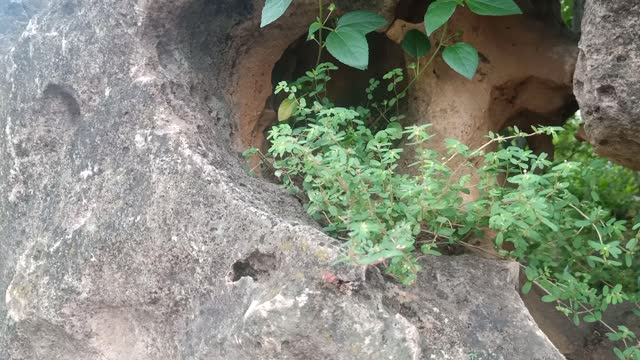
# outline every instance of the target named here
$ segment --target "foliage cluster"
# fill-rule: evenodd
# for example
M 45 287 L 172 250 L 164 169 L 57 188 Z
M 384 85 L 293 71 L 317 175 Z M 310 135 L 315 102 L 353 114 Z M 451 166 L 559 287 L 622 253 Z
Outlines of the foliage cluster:
M 588 142 L 575 141 L 575 136 L 582 124 L 582 120 L 578 112 L 564 124 L 565 131 L 560 134 L 555 142 L 555 162 L 568 161 L 573 161 L 583 164 L 580 169 L 580 174 L 570 181 L 570 191 L 582 201 L 594 202 L 604 209 L 608 209 L 617 218 L 636 222 L 640 222 L 640 173 L 613 163 L 597 155 Z
M 308 39 L 318 43 L 320 52 L 324 48 L 339 61 L 344 64 L 362 70 L 368 68 L 369 56 L 369 50 L 366 34 L 376 30 L 387 24 L 386 20 L 375 12 L 363 10 L 350 12 L 338 18 L 332 27 L 332 16 L 337 8 L 331 3 L 326 14 L 320 0 L 318 18 L 309 26 Z M 428 37 L 447 23 L 455 12 L 457 8 L 466 6 L 471 11 L 479 15 L 490 16 L 498 16 L 513 15 L 523 13 L 513 0 L 438 0 L 430 4 L 424 15 L 425 30 L 426 34 L 416 30 L 407 32 L 402 45 L 404 49 L 415 58 L 423 57 L 431 47 L 431 43 Z M 454 70 L 467 78 L 471 79 L 477 70 L 479 59 L 477 50 L 472 46 L 463 42 L 458 42 L 453 44 L 439 44 L 444 47 L 442 54 L 444 60 Z M 281 17 L 291 4 L 293 0 L 266 0 L 262 14 L 261 27 L 266 26 Z M 325 32 L 329 34 L 324 38 Z
M 289 192 L 304 199 L 306 211 L 322 225 L 329 234 L 344 241 L 344 260 L 366 265 L 379 264 L 385 267 L 388 274 L 406 284 L 412 284 L 420 267 L 419 257 L 440 254 L 443 244 L 475 248 L 474 239 L 491 238 L 495 246 L 495 255 L 515 260 L 521 264 L 527 279 L 521 291 L 527 293 L 536 285 L 546 292 L 543 301 L 557 303 L 557 309 L 578 323 L 601 321 L 609 330 L 609 339 L 622 342 L 624 346 L 614 350 L 620 359 L 640 359 L 640 350 L 634 333 L 622 325 L 615 327 L 603 322 L 603 313 L 612 305 L 623 303 L 639 304 L 640 290 L 640 223 L 634 224 L 632 217 L 637 215 L 637 205 L 632 195 L 638 191 L 638 175 L 597 158 L 582 145 L 570 140 L 578 125 L 573 120 L 565 128 L 534 128 L 531 134 L 516 129 L 508 136 L 490 133 L 484 145 L 474 150 L 453 139 L 446 140 L 446 155 L 429 149 L 429 125 L 402 127 L 398 101 L 406 96 L 407 88 L 399 88 L 405 76 L 402 70 L 394 69 L 378 80 L 372 79 L 366 91 L 369 102 L 348 108 L 334 106 L 327 96 L 326 85 L 337 66 L 318 62 L 318 66 L 293 83 L 279 82 L 275 92 L 287 94 L 278 111 L 280 122 L 271 128 L 268 137 L 271 145 L 266 155 L 253 148 L 245 152 L 246 156 L 258 154 Z M 477 68 L 477 52 L 467 43 L 450 44 L 446 24 L 456 7 L 465 5 L 481 15 L 506 15 L 520 12 L 511 0 L 439 0 L 428 6 L 425 32 L 430 34 L 440 28 L 439 44 L 433 49 L 423 32 L 408 32 L 402 47 L 418 61 L 409 66 L 416 80 L 438 54 L 458 73 L 471 79 Z M 383 25 L 383 20 L 370 12 L 348 13 L 339 18 L 334 28 L 327 25 L 335 8 L 332 4 L 325 18 L 321 5 L 319 19 L 310 26 L 309 37 L 345 64 L 359 68 L 367 67 L 368 59 L 365 34 Z M 558 149 L 555 162 L 546 155 L 513 145 L 510 141 L 540 134 L 553 135 Z M 275 20 L 292 1 L 268 0 L 265 6 L 263 25 Z M 410 159 L 408 169 L 400 165 L 402 160 Z
M 562 19 L 567 27 L 572 28 L 573 24 L 573 6 L 574 1 L 572 0 L 560 0 L 561 11 L 561 15 Z

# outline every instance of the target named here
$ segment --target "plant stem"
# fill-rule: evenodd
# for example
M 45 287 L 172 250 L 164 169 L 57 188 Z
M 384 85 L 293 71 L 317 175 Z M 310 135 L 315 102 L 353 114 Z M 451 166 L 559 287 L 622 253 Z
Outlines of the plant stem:
M 321 60 L 322 50 L 324 46 L 323 41 L 323 34 L 322 32 L 325 27 L 324 26 L 326 23 L 328 19 L 331 14 L 331 12 L 330 11 L 327 17 L 327 18 L 323 20 L 323 5 L 322 0 L 318 0 L 319 10 L 319 15 L 318 20 L 320 21 L 324 21 L 322 22 L 322 26 L 318 31 L 318 38 L 319 36 L 318 43 L 319 45 L 317 58 L 316 63 L 316 69 L 320 63 Z
M 429 68 L 429 65 L 433 62 L 440 51 L 444 47 L 444 43 L 446 32 L 447 32 L 448 24 L 446 23 L 443 28 L 439 42 L 437 47 L 431 56 L 421 69 L 419 64 L 420 60 L 418 59 L 416 67 L 416 74 L 407 85 L 399 94 L 406 94 L 407 92 L 415 82 L 419 78 L 420 78 L 424 71 Z M 380 116 L 384 117 L 389 110 L 390 109 L 385 109 L 375 121 L 376 123 L 380 120 Z

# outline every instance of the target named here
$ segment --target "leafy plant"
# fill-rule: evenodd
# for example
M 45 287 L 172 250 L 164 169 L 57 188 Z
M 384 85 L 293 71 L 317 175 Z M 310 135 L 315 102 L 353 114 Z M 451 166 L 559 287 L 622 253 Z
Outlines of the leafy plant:
M 555 141 L 555 162 L 560 163 L 566 161 L 574 161 L 587 165 L 581 167 L 576 177 L 569 180 L 570 191 L 582 201 L 588 201 L 610 210 L 611 214 L 621 219 L 638 222 L 640 218 L 640 173 L 613 163 L 595 154 L 590 143 L 583 141 L 576 141 L 575 136 L 582 125 L 582 120 L 578 112 L 564 124 L 564 130 Z
M 376 13 L 362 10 L 346 13 L 338 19 L 335 28 L 328 25 L 335 8 L 333 4 L 328 7 L 329 13 L 325 16 L 321 0 L 319 6 L 319 15 L 313 23 L 309 26 L 308 39 L 318 42 L 320 53 L 325 46 L 329 53 L 343 64 L 362 70 L 368 68 L 369 58 L 369 49 L 366 35 L 386 25 L 387 21 Z M 453 15 L 458 7 L 466 6 L 473 12 L 479 15 L 490 16 L 500 16 L 522 14 L 521 10 L 513 0 L 438 0 L 430 4 L 424 16 L 425 32 L 429 36 L 446 24 Z M 460 42 L 452 44 L 441 43 L 438 48 L 444 47 L 442 54 L 445 61 L 452 69 L 467 78 L 472 79 L 477 69 L 479 60 L 478 53 L 474 47 L 465 43 Z M 402 46 L 412 57 L 419 58 L 425 56 L 431 47 L 431 43 L 427 36 L 421 36 L 418 31 L 411 30 L 407 33 Z M 282 16 L 293 0 L 267 0 L 263 9 L 261 27 L 266 26 Z M 329 33 L 323 42 L 323 30 Z
M 475 74 L 479 61 L 478 51 L 470 45 L 462 42 L 460 42 L 453 45 L 446 47 L 442 55 L 445 62 L 454 70 L 465 77 L 471 80 Z
M 638 175 L 597 158 L 586 146 L 571 140 L 579 123 L 572 119 L 565 128 L 537 127 L 529 134 L 514 128 L 509 136 L 490 133 L 485 144 L 474 150 L 453 139 L 446 140 L 447 156 L 427 148 L 429 125 L 403 127 L 398 102 L 406 96 L 407 90 L 440 53 L 451 68 L 467 78 L 472 78 L 478 65 L 478 53 L 470 44 L 449 42 L 447 23 L 458 6 L 468 6 L 470 10 L 483 15 L 508 15 L 520 12 L 511 0 L 439 0 L 430 5 L 425 15 L 427 35 L 441 30 L 438 44 L 432 48 L 430 39 L 420 31 L 409 31 L 401 45 L 407 53 L 418 60 L 407 67 L 415 73 L 407 87 L 400 88 L 405 76 L 401 69 L 391 70 L 379 80 L 372 79 L 366 91 L 368 103 L 348 108 L 337 107 L 326 97 L 326 85 L 337 66 L 319 61 L 324 47 L 345 65 L 364 69 L 369 62 L 366 34 L 384 25 L 383 19 L 370 12 L 353 12 L 341 16 L 334 27 L 327 26 L 335 7 L 331 5 L 325 17 L 321 5 L 319 17 L 309 28 L 308 38 L 319 43 L 318 65 L 293 83 L 279 82 L 275 92 L 287 94 L 278 111 L 279 122 L 270 129 L 268 139 L 271 144 L 266 155 L 255 149 L 246 150 L 245 155 L 258 155 L 289 192 L 303 200 L 306 211 L 333 236 L 344 241 L 344 260 L 363 265 L 380 264 L 392 278 L 411 285 L 420 269 L 419 257 L 429 255 L 440 255 L 444 245 L 454 245 L 482 251 L 473 242 L 480 238 L 491 238 L 496 251 L 487 255 L 517 260 L 527 277 L 521 291 L 528 293 L 535 285 L 547 293 L 541 300 L 556 303 L 556 309 L 576 322 L 600 322 L 609 330 L 608 337 L 624 345 L 613 352 L 621 359 L 640 359 L 640 350 L 634 333 L 623 325 L 614 326 L 603 322 L 603 314 L 610 306 L 626 302 L 638 306 L 640 290 L 640 265 L 637 254 L 640 250 L 640 222 L 632 220 L 637 214 L 637 201 L 631 195 L 638 192 Z M 516 145 L 519 139 L 541 134 L 553 135 L 557 150 L 555 160 Z M 285 1 L 266 1 L 267 21 L 284 12 L 289 4 Z M 411 147 L 409 170 L 402 168 L 399 161 L 405 150 L 401 145 Z M 472 201 L 463 199 L 474 187 L 479 196 Z M 622 221 L 616 218 L 621 207 L 625 209 Z M 472 182 L 470 173 L 477 173 L 478 179 Z M 607 195 L 612 190 L 618 192 L 620 197 Z
M 564 22 L 567 27 L 571 28 L 573 24 L 573 0 L 560 0 L 561 10 L 561 16 Z

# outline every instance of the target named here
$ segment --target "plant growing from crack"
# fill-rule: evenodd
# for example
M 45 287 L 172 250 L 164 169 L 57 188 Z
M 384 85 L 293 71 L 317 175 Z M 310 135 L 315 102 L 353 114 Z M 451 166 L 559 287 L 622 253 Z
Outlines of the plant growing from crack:
M 556 303 L 557 309 L 576 322 L 601 322 L 610 331 L 608 337 L 625 345 L 613 350 L 620 359 L 640 359 L 640 353 L 635 334 L 624 326 L 613 327 L 603 321 L 602 316 L 609 306 L 627 302 L 638 306 L 640 291 L 640 263 L 637 258 L 640 239 L 640 223 L 616 219 L 611 208 L 606 208 L 597 192 L 577 180 L 585 176 L 585 167 L 595 163 L 549 160 L 548 156 L 514 145 L 515 140 L 543 134 L 566 140 L 566 129 L 549 127 L 533 128 L 529 134 L 515 128 L 509 137 L 490 133 L 485 144 L 474 150 L 453 139 L 446 140 L 447 156 L 426 147 L 432 136 L 428 131 L 429 125 L 402 127 L 399 103 L 413 84 L 439 55 L 456 72 L 471 80 L 478 68 L 478 52 L 471 44 L 454 41 L 459 34 L 448 35 L 447 23 L 458 7 L 466 6 L 478 15 L 517 15 L 521 11 L 512 0 L 440 0 L 432 2 L 425 14 L 425 33 L 415 30 L 407 32 L 402 43 L 403 50 L 417 60 L 407 66 L 413 73 L 408 85 L 403 87 L 404 71 L 395 68 L 378 80 L 372 79 L 366 91 L 368 104 L 346 108 L 334 106 L 327 96 L 327 83 L 337 66 L 320 61 L 324 49 L 343 64 L 360 69 L 368 67 L 369 55 L 366 34 L 386 25 L 385 19 L 370 11 L 357 11 L 344 14 L 334 22 L 335 6 L 319 4 L 319 17 L 309 26 L 308 39 L 319 44 L 317 66 L 292 83 L 280 82 L 274 92 L 287 94 L 278 111 L 279 122 L 269 130 L 270 147 L 267 154 L 251 148 L 244 153 L 248 156 L 258 155 L 290 193 L 303 199 L 307 212 L 333 236 L 344 241 L 343 260 L 358 264 L 382 264 L 389 275 L 406 284 L 412 283 L 421 267 L 420 257 L 440 254 L 444 245 L 456 245 L 480 251 L 473 240 L 491 236 L 496 250 L 489 255 L 518 261 L 526 276 L 522 291 L 527 294 L 535 285 L 547 294 L 541 300 Z M 292 0 L 267 0 L 263 11 L 262 26 L 272 23 L 285 12 Z M 401 170 L 399 161 L 405 149 L 400 144 L 410 147 L 415 154 L 408 170 Z M 473 201 L 463 199 L 473 188 L 478 195 Z M 438 32 L 437 43 L 433 46 L 428 36 Z M 479 180 L 471 182 L 471 173 L 477 174 Z M 497 180 L 506 178 L 507 187 Z M 615 180 L 627 181 L 627 175 Z

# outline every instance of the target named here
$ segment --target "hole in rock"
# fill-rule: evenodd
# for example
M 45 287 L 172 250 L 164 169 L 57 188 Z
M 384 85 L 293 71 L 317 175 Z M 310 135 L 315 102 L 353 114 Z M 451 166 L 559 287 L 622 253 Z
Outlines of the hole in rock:
M 396 18 L 412 23 L 419 23 L 424 21 L 424 15 L 431 1 L 417 0 L 401 0 L 396 8 Z
M 601 85 L 603 86 L 599 86 L 596 90 L 598 94 L 603 96 L 606 97 L 611 97 L 616 95 L 616 90 L 614 86 L 610 85 Z
M 507 136 L 512 127 L 516 127 L 525 132 L 533 132 L 532 127 L 547 126 L 562 126 L 578 109 L 578 104 L 570 90 L 566 86 L 534 77 L 529 77 L 524 79 L 509 81 L 492 89 L 492 102 L 490 109 L 492 115 L 500 125 L 498 130 Z M 537 154 L 546 152 L 552 160 L 554 152 L 554 147 L 551 136 L 545 135 L 538 135 L 524 139 L 516 139 L 517 146 L 529 148 Z
M 278 261 L 275 255 L 262 253 L 258 251 L 255 251 L 247 257 L 237 261 L 232 265 L 231 280 L 235 282 L 239 280 L 243 277 L 249 277 L 256 281 L 267 276 L 278 267 Z
M 533 132 L 533 127 L 548 126 L 563 126 L 572 113 L 577 110 L 577 103 L 571 103 L 564 109 L 554 114 L 542 114 L 529 111 L 523 111 L 510 118 L 505 124 L 501 132 L 504 135 L 510 135 L 509 130 L 514 126 L 526 132 Z M 522 148 L 530 148 L 535 154 L 547 153 L 549 159 L 553 159 L 555 150 L 552 137 L 546 134 L 542 134 L 526 138 L 515 139 L 516 145 Z
M 319 62 L 330 62 L 336 65 L 339 69 L 330 73 L 332 79 L 327 85 L 327 97 L 337 106 L 348 107 L 362 105 L 366 105 L 367 95 L 365 91 L 369 84 L 369 80 L 373 78 L 381 80 L 383 75 L 393 69 L 400 68 L 404 70 L 405 66 L 404 54 L 402 49 L 399 45 L 388 39 L 384 33 L 372 33 L 367 36 L 369 44 L 370 56 L 370 62 L 367 70 L 359 70 L 340 63 L 325 50 Z M 281 81 L 292 82 L 302 76 L 308 71 L 314 68 L 318 59 L 318 48 L 316 42 L 306 41 L 306 34 L 298 39 L 287 48 L 278 62 L 274 65 L 272 73 L 272 85 L 273 89 Z M 253 146 L 267 151 L 266 134 L 270 127 L 277 122 L 277 110 L 285 95 L 278 94 L 269 96 L 266 102 L 265 107 L 259 119 L 254 123 L 249 122 L 240 126 L 253 126 L 249 131 L 239 131 L 243 133 L 250 133 L 252 137 L 249 141 Z M 402 106 L 407 107 L 403 102 Z

